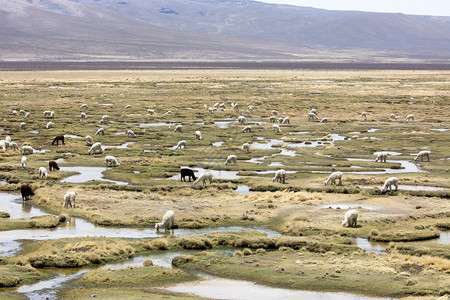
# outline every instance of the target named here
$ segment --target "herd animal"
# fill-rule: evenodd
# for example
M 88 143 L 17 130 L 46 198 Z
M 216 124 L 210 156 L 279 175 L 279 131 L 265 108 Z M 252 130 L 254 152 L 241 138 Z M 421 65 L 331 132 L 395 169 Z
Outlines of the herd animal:
M 209 181 L 210 185 L 213 181 L 213 175 L 209 172 L 202 173 L 197 179 L 193 170 L 186 168 L 182 168 L 180 172 L 181 174 L 181 181 L 186 181 L 187 176 L 189 181 L 193 180 L 195 185 L 201 182 L 205 185 Z M 161 223 L 154 224 L 157 231 L 161 228 L 168 230 L 173 227 L 175 214 L 172 210 L 168 210 L 164 215 Z M 342 226 L 356 227 L 358 215 L 358 211 L 354 210 L 349 210 L 345 214 Z M 91 146 L 88 154 L 102 153 L 103 149 L 100 142 L 95 143 L 89 134 L 86 138 L 86 145 Z M 398 177 L 389 177 L 385 182 L 381 190 L 382 193 L 393 189 L 398 190 Z M 290 124 L 290 117 L 275 117 L 279 115 L 278 110 L 272 110 L 272 114 L 269 118 L 270 123 Z M 21 150 L 22 154 L 21 162 L 22 168 L 27 168 L 28 162 L 26 155 L 32 154 L 36 151 L 30 146 L 24 145 Z M 64 200 L 63 204 L 65 208 L 71 207 L 75 207 L 76 192 L 69 192 L 64 195 Z M 333 172 L 324 183 L 334 185 L 338 180 L 338 185 L 342 185 L 342 172 Z M 20 188 L 23 201 L 28 200 L 34 193 L 30 185 L 23 184 Z M 4 150 L 10 149 L 15 150 L 19 150 L 17 143 L 11 141 L 8 136 L 9 140 L 0 141 L 0 147 Z M 276 171 L 272 181 L 284 184 L 286 181 L 286 171 L 282 169 Z M 431 151 L 425 150 L 419 152 L 413 161 L 424 160 L 430 161 L 430 155 Z M 120 164 L 114 156 L 108 155 L 105 158 L 106 166 L 118 167 Z M 224 112 L 226 108 L 225 103 L 217 103 L 208 109 L 211 113 L 219 109 Z M 225 165 L 237 165 L 237 159 L 236 155 L 229 155 L 225 161 Z M 379 152 L 374 162 L 386 162 L 388 153 L 386 152 Z M 319 120 L 317 111 L 314 107 L 308 114 L 308 120 Z M 46 178 L 48 175 L 46 167 L 39 167 L 38 174 L 38 178 Z M 64 146 L 64 135 L 59 135 L 54 137 L 52 144 L 59 145 L 60 140 Z M 49 170 L 54 171 L 60 169 L 55 160 L 49 160 Z M 17 111 L 13 110 L 12 115 L 24 115 L 28 118 L 31 114 L 23 110 Z M 43 114 L 44 117 L 51 118 L 55 117 L 55 111 L 46 110 Z M 239 124 L 245 124 L 248 122 L 245 116 L 239 115 L 236 120 Z M 103 115 L 99 124 L 108 124 L 110 121 L 109 115 Z M 186 140 L 180 140 L 175 148 L 178 149 L 186 148 Z M 279 124 L 273 124 L 272 128 L 275 133 L 282 133 Z M 250 143 L 243 143 L 242 148 L 246 153 L 250 152 Z M 231 106 L 235 113 L 239 113 L 239 107 L 238 103 L 231 103 Z M 135 138 L 136 134 L 130 128 L 126 133 L 127 137 Z M 242 129 L 242 133 L 252 133 L 252 128 L 248 125 Z M 404 120 L 408 122 L 414 121 L 415 118 L 413 114 L 409 114 Z M 194 135 L 197 140 L 202 140 L 202 134 L 198 129 Z M 183 133 L 182 125 L 177 125 L 173 132 Z M 104 128 L 99 128 L 94 135 L 105 135 Z M 46 126 L 47 129 L 53 128 L 56 123 L 49 121 Z M 147 109 L 148 114 L 156 115 L 155 109 Z M 87 104 L 82 104 L 79 110 L 85 110 L 88 108 Z M 397 120 L 399 117 L 394 114 L 390 114 L 390 119 Z M 367 112 L 363 111 L 360 118 L 367 118 Z M 250 104 L 247 108 L 250 113 L 255 109 Z M 81 119 L 87 118 L 86 112 L 81 112 Z M 327 123 L 329 118 L 322 118 L 320 123 Z M 25 129 L 26 123 L 21 121 L 20 128 Z M 130 109 L 132 105 L 126 105 L 124 109 Z M 166 115 L 172 114 L 172 111 L 167 111 Z M 205 103 L 204 108 L 209 108 Z

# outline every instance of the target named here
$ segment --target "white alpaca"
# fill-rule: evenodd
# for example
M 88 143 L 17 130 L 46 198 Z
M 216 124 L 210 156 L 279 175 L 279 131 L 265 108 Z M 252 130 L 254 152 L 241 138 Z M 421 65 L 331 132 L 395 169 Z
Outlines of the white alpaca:
M 25 130 L 26 124 L 25 122 L 21 122 L 20 124 L 20 128 L 23 130 Z
M 52 111 L 44 111 L 43 114 L 44 117 L 51 117 L 52 115 Z
M 86 113 L 82 112 L 81 111 L 80 117 L 83 119 L 87 119 L 87 117 Z
M 213 178 L 213 177 L 212 173 L 208 172 L 205 172 L 197 178 L 198 179 L 194 181 L 194 185 L 198 184 L 201 180 L 204 186 L 205 184 L 206 186 L 206 181 L 209 180 L 210 184 L 212 184 Z
M 180 140 L 182 141 L 179 141 L 175 149 L 185 149 L 186 147 L 186 141 L 184 140 Z
M 388 153 L 386 152 L 379 152 L 376 159 L 375 158 L 375 162 L 378 162 L 379 161 L 383 163 L 384 162 L 386 162 Z
M 171 115 L 172 114 L 172 110 L 171 112 L 170 110 L 165 113 L 167 115 Z
M 232 103 L 231 105 L 235 112 L 238 113 L 239 113 L 239 108 L 238 103 Z
M 44 178 L 48 176 L 47 169 L 44 167 L 40 167 L 39 170 L 39 178 Z
M 278 111 L 276 110 L 272 110 L 271 114 L 272 112 L 272 115 L 278 115 Z
M 361 118 L 365 118 L 366 120 L 367 116 L 367 112 L 365 111 L 364 110 L 361 114 Z
M 12 113 L 12 115 L 18 115 L 18 112 L 15 110 L 13 110 Z
M 328 118 L 322 118 L 320 122 L 321 123 L 328 123 Z
M 64 200 L 63 204 L 65 208 L 68 208 L 69 206 L 73 208 L 75 208 L 75 204 L 76 196 L 77 194 L 74 192 L 67 192 L 64 196 Z
M 420 158 L 421 161 L 423 161 L 426 156 L 428 162 L 429 160 L 430 162 L 430 157 L 431 151 L 425 150 L 424 151 L 420 151 L 414 159 L 414 161 L 416 161 Z
M 87 109 L 88 107 L 88 105 L 86 104 L 82 104 L 80 107 L 80 109 Z
M 27 158 L 26 156 L 22 156 L 21 160 L 22 168 L 27 168 Z
M 310 113 L 312 113 L 316 115 L 318 115 L 319 114 L 317 110 L 314 108 L 313 107 L 310 111 Z
M 7 140 L 3 140 L 1 141 L 2 145 L 3 146 L 1 146 L 3 150 L 9 150 L 10 148 L 10 142 L 7 141 Z
M 49 129 L 53 127 L 54 125 L 54 123 L 52 122 L 48 122 L 46 126 L 47 129 Z
M 386 192 L 388 189 L 391 190 L 392 190 L 392 185 L 396 186 L 395 187 L 395 192 L 398 188 L 398 178 L 396 177 L 391 177 L 387 179 L 386 180 L 384 184 L 384 185 L 381 190 L 382 193 Z
M 286 171 L 283 169 L 279 169 L 281 170 L 277 170 L 274 177 L 272 179 L 273 182 L 279 182 L 283 184 L 285 184 L 286 176 Z
M 414 116 L 415 115 L 412 114 L 408 115 L 405 119 L 405 121 L 414 121 Z
M 195 131 L 195 138 L 199 140 L 202 140 L 202 136 L 200 131 L 196 130 L 198 131 Z
M 248 109 L 250 112 L 251 114 L 253 112 L 254 108 L 251 104 L 250 106 L 249 104 Z
M 89 155 L 97 153 L 102 153 L 103 151 L 102 146 L 100 142 L 97 142 L 93 144 L 88 152 Z
M 287 117 L 283 118 L 283 119 L 281 123 L 284 124 L 290 124 L 290 117 Z
M 282 123 L 284 119 L 283 117 L 279 117 L 277 121 L 279 122 L 277 123 Z
M 236 120 L 238 122 L 242 124 L 243 124 L 247 123 L 247 119 L 243 116 L 239 116 Z
M 156 115 L 156 113 L 154 109 L 147 109 L 147 113 L 154 115 Z
M 246 143 L 244 143 L 242 147 L 245 152 L 249 153 L 250 151 L 250 144 Z
M 113 156 L 107 155 L 109 156 L 105 156 L 105 161 L 107 168 L 108 166 L 115 167 L 120 166 L 120 164 L 114 156 Z
M 342 224 L 345 228 L 346 224 L 349 227 L 356 227 L 357 224 L 358 212 L 357 210 L 350 210 L 345 213 L 344 220 L 343 219 Z
M 336 184 L 336 179 L 340 180 L 339 181 L 338 185 L 342 185 L 342 181 L 341 181 L 343 173 L 338 171 L 331 174 L 330 175 L 328 178 L 324 183 L 326 184 L 324 185 L 328 185 L 329 182 L 330 184 L 331 185 Z
M 126 109 L 130 109 L 131 107 L 131 105 L 127 105 L 123 108 Z
M 103 115 L 100 121 L 100 124 L 105 124 L 109 123 L 109 119 L 110 120 L 108 115 L 104 115 L 104 117 Z
M 274 132 L 277 133 L 281 133 L 281 130 L 279 125 L 275 124 L 272 126 Z
M 318 118 L 316 114 L 311 112 L 309 112 L 308 115 L 308 120 L 318 120 Z
M 105 134 L 104 129 L 105 128 L 100 128 L 96 131 L 95 135 L 101 135 L 99 134 L 104 135 Z
M 394 114 L 390 114 L 389 118 L 395 120 L 397 119 L 397 116 Z
M 30 146 L 26 146 L 28 145 L 22 147 L 22 153 L 23 155 L 28 154 L 32 154 L 34 153 L 34 149 Z
M 93 138 L 91 136 L 88 135 L 85 137 L 86 143 L 87 146 L 92 146 L 94 143 Z
M 226 160 L 225 165 L 231 164 L 232 165 L 237 165 L 237 156 L 235 155 L 229 155 Z
M 155 224 L 155 228 L 157 231 L 161 228 L 164 228 L 165 230 L 169 230 L 173 227 L 174 223 L 175 215 L 173 211 L 172 210 L 168 210 L 164 215 L 161 223 L 157 223 Z
M 208 108 L 208 107 L 205 103 L 204 105 L 204 109 L 207 110 Z
M 252 132 L 252 131 L 251 127 L 252 126 L 248 125 L 246 126 L 242 129 L 242 133 L 247 133 L 245 132 L 250 133 Z
M 220 109 L 223 110 L 226 108 L 226 107 L 225 103 L 221 103 L 219 106 Z
M 269 122 L 274 123 L 276 123 L 277 119 L 275 116 L 270 116 L 269 118 Z
M 182 132 L 182 125 L 177 125 L 174 130 L 174 132 Z
M 31 114 L 28 112 L 26 112 L 25 117 L 25 118 L 29 118 Z
M 20 115 L 25 115 L 26 111 L 21 109 L 19 112 Z
M 216 109 L 215 109 L 211 107 L 210 106 L 208 110 L 210 114 L 213 114 Z
M 133 130 L 127 130 L 126 135 L 127 133 L 128 138 L 129 137 L 135 138 L 136 136 L 136 135 Z
M 6 136 L 5 139 L 5 141 L 7 141 L 11 143 L 11 137 L 10 136 Z
M 9 146 L 10 150 L 19 150 L 19 147 L 16 142 L 11 142 Z

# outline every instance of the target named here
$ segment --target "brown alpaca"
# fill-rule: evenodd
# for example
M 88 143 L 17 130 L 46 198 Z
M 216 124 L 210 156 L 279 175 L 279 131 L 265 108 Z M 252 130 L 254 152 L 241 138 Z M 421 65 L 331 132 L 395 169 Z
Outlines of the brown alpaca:
M 57 163 L 55 162 L 57 161 L 51 160 L 49 162 L 49 170 L 51 171 L 58 170 L 60 169 Z
M 58 135 L 60 136 L 55 136 L 53 141 L 52 144 L 53 145 L 54 145 L 55 141 L 57 145 L 59 145 L 59 141 L 62 141 L 63 146 L 65 144 L 64 141 L 64 135 Z

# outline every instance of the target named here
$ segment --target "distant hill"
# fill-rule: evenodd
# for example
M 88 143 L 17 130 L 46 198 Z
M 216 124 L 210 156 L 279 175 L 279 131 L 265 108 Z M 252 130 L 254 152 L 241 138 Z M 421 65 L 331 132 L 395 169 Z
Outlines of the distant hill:
M 415 16 L 399 14 L 371 13 L 348 11 L 334 11 L 285 5 L 276 5 L 253 1 L 224 0 L 11 0 L 0 0 L 0 60 L 294 60 L 365 61 L 421 61 L 447 61 L 450 57 L 450 17 Z

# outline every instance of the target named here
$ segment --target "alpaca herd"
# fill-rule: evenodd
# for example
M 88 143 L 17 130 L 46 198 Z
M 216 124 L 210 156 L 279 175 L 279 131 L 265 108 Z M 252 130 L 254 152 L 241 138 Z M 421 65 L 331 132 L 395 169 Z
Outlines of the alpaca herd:
M 207 171 L 197 177 L 192 169 L 182 168 L 180 172 L 181 174 L 181 181 L 185 182 L 187 176 L 189 181 L 193 180 L 195 185 L 201 182 L 205 186 L 208 182 L 212 185 L 213 179 L 212 173 Z M 0 141 L 0 147 L 4 150 L 10 149 L 14 150 L 20 150 L 24 156 L 22 156 L 21 161 L 22 168 L 26 169 L 28 165 L 27 155 L 33 154 L 35 151 L 31 146 L 25 145 L 20 149 L 16 143 L 6 140 Z M 291 120 L 289 116 L 282 117 L 277 110 L 272 110 L 268 121 L 272 124 L 272 131 L 277 134 L 281 133 L 281 126 L 290 124 Z M 155 230 L 163 229 L 168 230 L 173 228 L 175 215 L 174 211 L 170 210 L 164 214 L 161 223 L 155 223 Z M 88 154 L 103 154 L 104 148 L 100 142 L 95 142 L 91 135 L 85 137 L 86 145 L 90 147 Z M 345 214 L 342 226 L 357 227 L 358 210 L 349 210 Z M 343 173 L 338 171 L 332 173 L 324 182 L 324 186 L 331 185 L 342 185 L 342 181 Z M 390 190 L 398 190 L 398 177 L 390 177 L 385 181 L 380 193 L 384 193 Z M 76 192 L 68 192 L 64 195 L 63 206 L 66 208 L 75 208 Z M 240 115 L 235 119 L 235 123 L 246 126 L 239 132 L 244 133 L 252 133 L 252 127 L 244 124 L 250 123 L 244 115 Z M 286 170 L 281 169 L 276 171 L 271 181 L 282 184 L 286 184 Z M 30 185 L 21 185 L 22 200 L 28 200 L 34 193 Z M 204 109 L 213 114 L 216 110 L 225 111 L 226 107 L 225 103 L 217 103 L 210 107 L 204 104 Z M 107 155 L 104 159 L 107 167 L 118 167 L 121 165 L 113 155 Z M 419 152 L 413 161 L 430 161 L 430 155 L 431 151 L 425 150 Z M 306 116 L 309 121 L 319 121 L 319 114 L 316 108 L 312 108 Z M 388 152 L 378 152 L 375 162 L 387 163 Z M 64 135 L 56 135 L 50 144 L 59 146 L 59 142 L 65 146 Z M 237 165 L 237 155 L 229 155 L 224 164 L 233 166 Z M 38 170 L 38 178 L 43 179 L 48 177 L 47 169 L 41 166 Z M 49 160 L 49 169 L 51 172 L 60 169 L 55 160 Z M 187 140 L 180 140 L 176 146 L 171 149 L 186 149 Z M 110 119 L 109 115 L 103 115 L 98 124 L 110 124 Z M 48 110 L 43 113 L 44 118 L 55 118 L 55 111 Z M 95 136 L 105 135 L 105 129 L 102 126 L 95 131 Z M 242 150 L 248 154 L 250 151 L 250 143 L 242 143 Z M 179 124 L 174 127 L 173 133 L 183 133 L 183 126 Z M 20 112 L 13 111 L 14 115 L 24 115 L 29 118 L 30 113 L 20 109 Z M 194 133 L 195 140 L 203 140 L 202 134 L 198 129 Z M 239 114 L 239 107 L 238 103 L 231 103 L 231 107 L 236 114 Z M 137 138 L 133 130 L 129 129 L 126 132 L 126 136 L 130 138 Z M 55 127 L 55 122 L 49 121 L 46 126 L 47 130 Z M 404 120 L 410 122 L 414 121 L 414 115 L 410 114 Z M 157 115 L 155 109 L 147 109 L 147 113 L 151 115 Z M 368 112 L 362 111 L 360 118 L 367 119 Z M 328 123 L 328 118 L 322 116 L 319 123 Z M 250 104 L 247 108 L 250 113 L 254 112 L 255 107 Z M 87 112 L 80 112 L 81 119 L 87 119 Z M 396 121 L 399 117 L 394 114 L 390 114 L 389 118 Z M 87 110 L 88 104 L 82 104 L 79 110 Z M 20 128 L 24 130 L 27 126 L 25 122 L 20 122 Z M 123 109 L 131 109 L 131 105 L 126 105 Z M 165 115 L 171 115 L 173 111 L 166 111 Z

